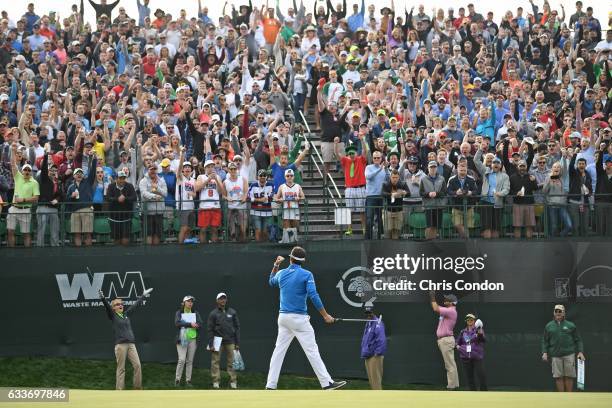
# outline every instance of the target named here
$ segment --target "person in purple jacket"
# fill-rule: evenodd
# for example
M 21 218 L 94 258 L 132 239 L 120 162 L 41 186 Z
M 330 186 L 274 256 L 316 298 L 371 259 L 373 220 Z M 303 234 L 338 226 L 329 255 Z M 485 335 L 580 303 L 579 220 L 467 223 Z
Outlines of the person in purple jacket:
M 387 343 L 384 323 L 378 320 L 378 318 L 374 313 L 373 307 L 368 306 L 364 309 L 367 318 L 372 321 L 366 323 L 361 345 L 361 358 L 365 359 L 365 365 L 371 390 L 382 390 L 383 364 L 384 355 L 387 347 Z
M 476 322 L 476 316 L 473 314 L 467 314 L 465 318 L 466 326 L 460 333 L 457 338 L 456 342 L 460 357 L 467 375 L 469 386 L 471 391 L 476 391 L 475 375 L 478 376 L 480 391 L 487 391 L 487 386 L 483 363 L 485 337 L 481 321 Z

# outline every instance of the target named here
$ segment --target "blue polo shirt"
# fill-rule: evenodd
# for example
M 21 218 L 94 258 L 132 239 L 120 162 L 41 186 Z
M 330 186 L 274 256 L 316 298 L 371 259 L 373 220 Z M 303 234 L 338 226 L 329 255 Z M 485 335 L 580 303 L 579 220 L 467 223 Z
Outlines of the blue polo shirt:
M 309 271 L 296 264 L 291 264 L 288 268 L 284 269 L 269 277 L 269 283 L 271 287 L 280 287 L 280 313 L 308 314 L 306 301 L 308 297 L 318 311 L 324 308 L 323 304 L 316 289 L 316 287 L 313 274 Z

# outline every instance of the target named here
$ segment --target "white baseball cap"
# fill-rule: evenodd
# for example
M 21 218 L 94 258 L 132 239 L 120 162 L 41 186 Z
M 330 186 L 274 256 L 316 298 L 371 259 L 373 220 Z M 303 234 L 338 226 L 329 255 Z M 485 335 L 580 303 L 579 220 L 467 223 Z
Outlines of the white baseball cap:
M 226 297 L 227 299 L 227 296 L 225 292 L 221 292 L 217 294 L 216 299 L 217 300 L 218 300 L 223 297 Z

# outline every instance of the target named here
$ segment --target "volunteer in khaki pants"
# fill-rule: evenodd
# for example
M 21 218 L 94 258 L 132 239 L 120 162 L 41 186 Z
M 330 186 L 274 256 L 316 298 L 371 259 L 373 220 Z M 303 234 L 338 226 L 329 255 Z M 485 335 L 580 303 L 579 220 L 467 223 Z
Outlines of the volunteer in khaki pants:
M 277 257 L 269 278 L 270 286 L 280 288 L 280 310 L 278 320 L 278 334 L 274 351 L 271 358 L 266 388 L 272 390 L 276 389 L 280 372 L 285 355 L 292 341 L 296 336 L 305 353 L 321 385 L 324 390 L 331 390 L 339 388 L 345 385 L 346 381 L 333 381 L 326 368 L 321 358 L 313 329 L 309 321 L 310 317 L 307 312 L 306 301 L 308 297 L 326 322 L 330 324 L 336 322 L 334 318 L 327 313 L 317 292 L 313 274 L 301 267 L 307 257 L 304 249 L 296 246 L 291 250 L 289 267 L 279 271 L 280 264 L 285 260 L 281 255 Z
M 216 297 L 217 306 L 214 310 L 210 312 L 207 322 L 208 346 L 208 350 L 212 352 L 211 359 L 211 373 L 214 389 L 220 389 L 220 364 L 221 352 L 225 352 L 226 358 L 227 371 L 230 378 L 230 389 L 237 389 L 237 376 L 235 370 L 233 369 L 234 351 L 239 349 L 240 337 L 240 323 L 238 319 L 237 312 L 232 308 L 227 307 L 227 295 L 223 292 L 219 292 Z M 219 351 L 214 351 L 214 337 L 222 337 L 222 342 Z
M 454 351 L 456 346 L 453 331 L 455 325 L 457 320 L 457 313 L 456 309 L 457 299 L 455 295 L 450 294 L 444 295 L 444 307 L 439 306 L 435 299 L 435 292 L 431 291 L 430 294 L 432 309 L 440 315 L 436 333 L 438 346 L 442 355 L 447 373 L 447 390 L 459 390 L 459 383 L 458 372 L 454 356 Z
M 125 311 L 122 299 L 116 298 L 109 303 L 100 289 L 99 295 L 103 302 L 108 316 L 112 323 L 115 341 L 115 352 L 117 364 L 116 375 L 116 390 L 123 390 L 125 387 L 125 366 L 126 358 L 129 360 L 133 368 L 133 389 L 142 389 L 142 380 L 141 365 L 135 343 L 135 337 L 131 327 L 129 315 L 136 307 L 142 304 L 149 292 L 145 291 L 143 295 L 138 298 L 136 302 Z
M 374 314 L 373 307 L 366 307 L 365 310 L 366 317 L 372 321 L 366 323 L 361 345 L 361 357 L 365 359 L 365 365 L 371 390 L 382 390 L 383 364 L 384 355 L 386 351 L 387 343 L 384 323 L 378 320 L 377 316 Z

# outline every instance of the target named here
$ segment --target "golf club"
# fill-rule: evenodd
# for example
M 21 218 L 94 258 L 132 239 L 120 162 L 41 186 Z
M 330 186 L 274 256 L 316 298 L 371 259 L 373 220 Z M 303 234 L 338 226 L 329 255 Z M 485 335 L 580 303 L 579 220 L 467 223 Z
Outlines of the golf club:
M 371 319 L 351 319 L 339 318 L 335 318 L 334 322 L 370 322 L 373 320 Z M 378 319 L 374 319 L 378 322 L 376 323 L 380 323 L 382 320 L 382 314 L 381 314 Z

